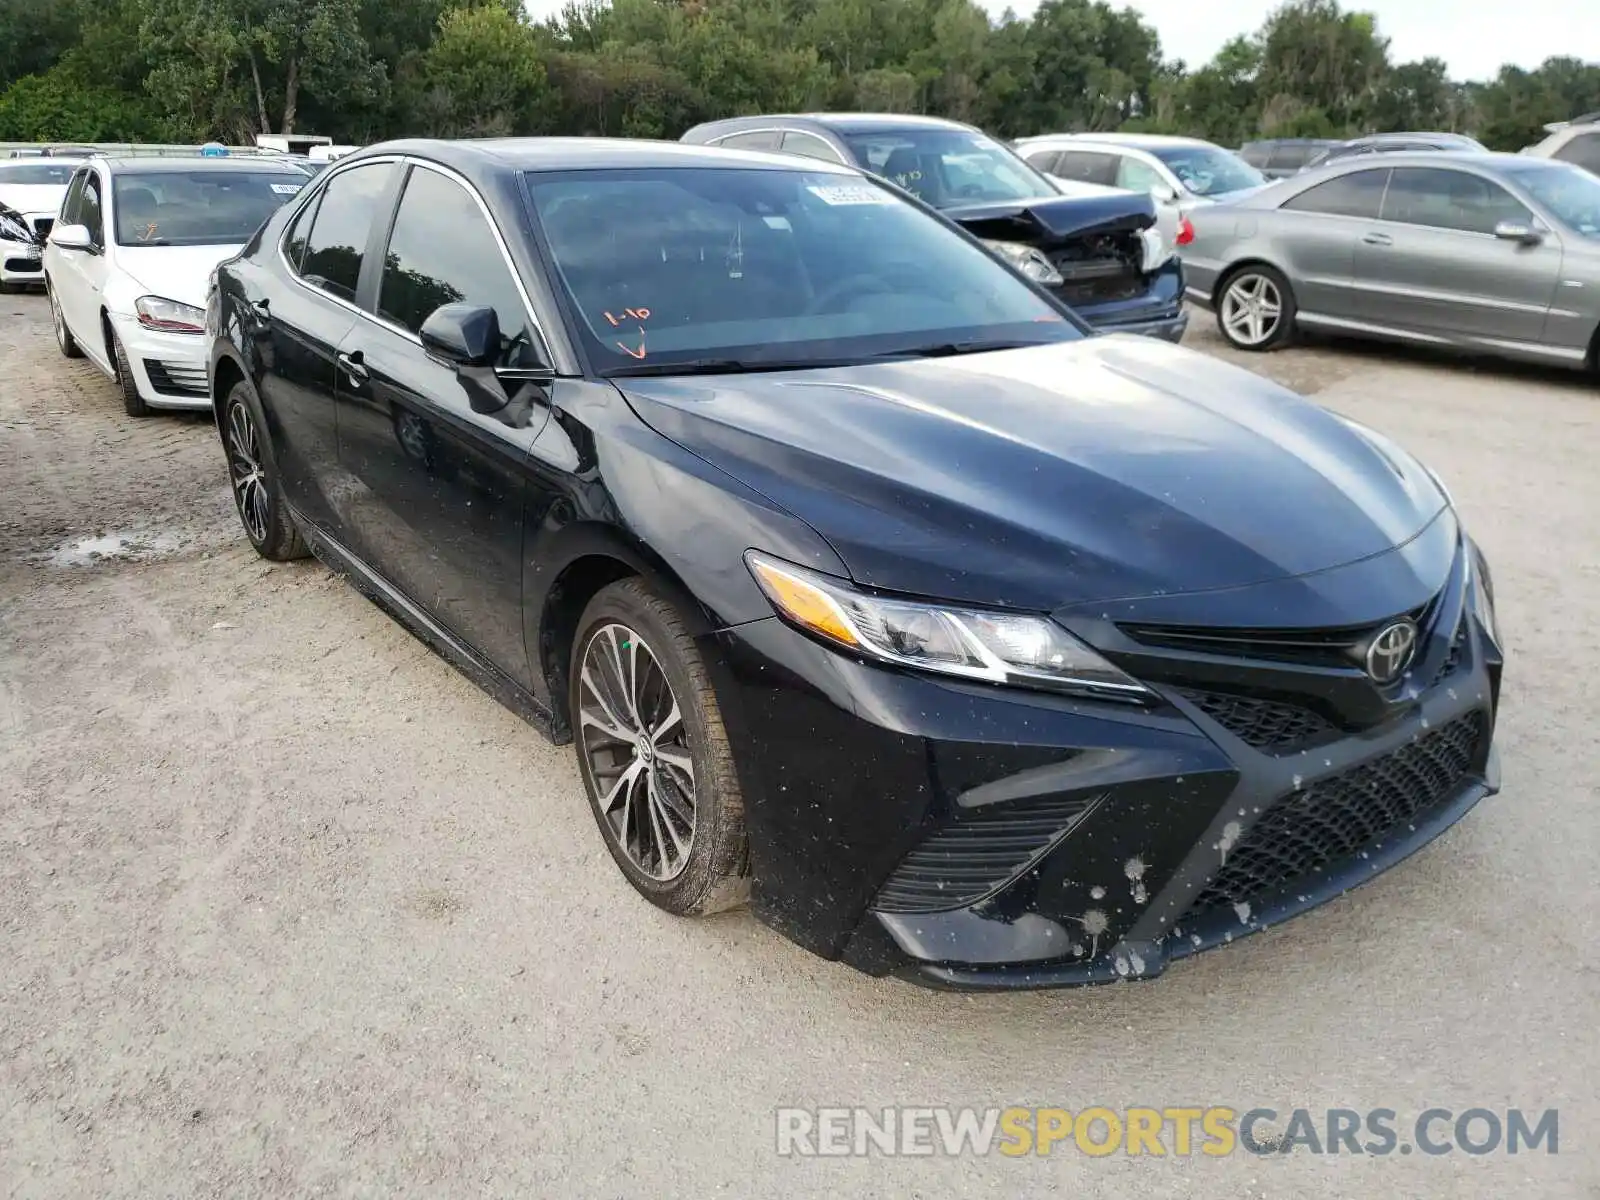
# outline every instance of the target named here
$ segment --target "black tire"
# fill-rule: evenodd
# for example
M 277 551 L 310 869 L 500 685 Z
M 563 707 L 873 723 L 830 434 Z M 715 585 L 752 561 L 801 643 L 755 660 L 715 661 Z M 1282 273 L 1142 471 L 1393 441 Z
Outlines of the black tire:
M 240 381 L 228 393 L 219 427 L 228 464 L 229 480 L 242 527 L 257 553 L 271 561 L 286 561 L 308 557 L 309 551 L 284 500 L 273 448 L 258 398 L 248 383 Z
M 26 285 L 14 285 L 0 280 L 0 296 L 14 294 L 26 290 Z
M 151 415 L 151 410 L 139 393 L 136 380 L 122 343 L 115 333 L 108 329 L 107 333 L 116 373 L 116 384 L 127 414 L 133 417 L 143 417 Z
M 1249 352 L 1264 352 L 1280 348 L 1290 343 L 1294 337 L 1297 304 L 1288 279 L 1274 267 L 1257 263 L 1244 266 L 1226 276 L 1219 285 L 1214 301 L 1219 332 L 1232 347 Z M 1275 303 L 1275 315 L 1270 318 L 1271 324 L 1256 336 L 1257 328 L 1248 314 L 1240 318 L 1241 309 L 1230 309 L 1230 302 L 1237 291 L 1240 308 L 1258 301 L 1263 307 L 1259 310 L 1264 327 Z
M 70 359 L 82 358 L 82 352 L 66 324 L 64 316 L 53 289 L 47 279 L 46 284 L 47 295 L 52 311 L 52 320 L 58 346 L 63 356 Z
M 569 690 L 575 748 L 591 809 L 609 852 L 636 891 L 658 906 L 677 915 L 704 915 L 737 907 L 749 899 L 748 858 L 743 802 L 719 705 L 698 649 L 679 611 L 646 581 L 635 576 L 607 586 L 592 598 L 580 618 L 572 651 Z M 602 658 L 608 651 L 607 640 L 618 627 L 631 634 L 645 701 L 639 725 L 664 730 L 652 755 L 639 764 L 644 751 L 594 728 L 582 714 L 595 711 L 595 699 L 583 671 L 591 648 Z M 690 841 L 674 873 L 662 878 L 672 864 L 656 856 L 659 873 L 646 869 L 651 859 L 643 843 L 628 849 L 629 817 L 619 814 L 614 820 L 603 807 L 602 778 L 608 785 L 638 766 L 640 785 L 623 784 L 625 791 L 639 800 L 645 812 L 674 828 L 683 828 L 681 775 L 672 762 L 686 758 L 692 762 Z M 664 697 L 649 686 L 653 677 L 646 659 L 656 665 L 669 690 Z M 682 720 L 676 725 L 661 719 L 674 700 Z M 669 826 L 656 825 L 655 841 L 666 843 L 659 830 Z M 634 813 L 630 803 L 620 799 L 624 813 Z M 649 839 L 648 827 L 640 829 L 641 839 Z

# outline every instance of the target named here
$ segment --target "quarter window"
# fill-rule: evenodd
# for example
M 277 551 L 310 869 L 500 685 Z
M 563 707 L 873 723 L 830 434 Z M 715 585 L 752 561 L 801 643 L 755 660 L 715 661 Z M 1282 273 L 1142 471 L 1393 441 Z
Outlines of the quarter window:
M 773 151 L 777 149 L 779 144 L 779 133 L 775 131 L 756 131 L 731 135 L 713 143 L 719 146 L 733 149 Z
M 354 302 L 373 219 L 392 176 L 393 164 L 387 163 L 361 165 L 333 176 L 322 193 L 304 246 L 301 273 L 308 283 L 347 301 Z
M 1497 183 L 1464 171 L 1433 168 L 1395 168 L 1382 207 L 1382 219 L 1409 224 L 1490 235 L 1499 222 L 1508 221 L 1529 223 L 1533 219 L 1526 207 Z
M 1353 172 L 1314 186 L 1285 201 L 1281 207 L 1285 210 L 1372 219 L 1378 219 L 1385 188 L 1390 172 L 1384 168 Z
M 461 302 L 495 309 L 502 339 L 502 367 L 533 365 L 533 330 L 504 252 L 476 200 L 463 186 L 437 172 L 417 166 L 409 175 L 389 240 L 380 287 L 378 316 L 416 334 L 431 313 L 443 305 Z
M 813 134 L 796 131 L 789 131 L 783 134 L 782 148 L 784 152 L 841 164 L 842 158 L 826 140 Z
M 1565 161 L 1570 162 L 1596 173 L 1600 175 L 1600 133 L 1582 135 L 1574 138 L 1555 151 L 1553 157 Z

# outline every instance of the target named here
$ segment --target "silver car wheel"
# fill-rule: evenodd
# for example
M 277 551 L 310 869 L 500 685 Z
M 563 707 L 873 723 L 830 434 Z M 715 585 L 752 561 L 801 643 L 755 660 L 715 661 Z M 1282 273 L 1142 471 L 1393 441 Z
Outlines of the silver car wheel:
M 578 732 L 605 831 L 637 869 L 659 882 L 671 881 L 684 870 L 693 848 L 696 823 L 696 780 L 691 750 L 680 704 L 655 653 L 633 628 L 609 622 L 594 633 L 584 651 L 579 682 Z
M 1221 316 L 1223 324 L 1231 339 L 1243 346 L 1253 347 L 1263 345 L 1276 334 L 1283 317 L 1283 300 L 1276 283 L 1263 275 L 1245 272 L 1230 283 L 1223 298 Z

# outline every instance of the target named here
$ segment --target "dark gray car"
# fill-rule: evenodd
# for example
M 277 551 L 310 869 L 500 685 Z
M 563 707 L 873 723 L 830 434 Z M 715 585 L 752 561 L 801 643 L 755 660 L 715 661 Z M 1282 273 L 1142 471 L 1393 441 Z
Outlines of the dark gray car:
M 1421 153 L 1352 160 L 1283 181 L 1233 205 L 1197 210 L 1192 217 L 1196 237 L 1184 252 L 1190 298 L 1215 309 L 1223 337 L 1242 350 L 1267 350 L 1287 342 L 1297 326 L 1488 352 L 1550 363 L 1595 366 L 1600 337 L 1600 179 L 1570 164 L 1515 155 Z

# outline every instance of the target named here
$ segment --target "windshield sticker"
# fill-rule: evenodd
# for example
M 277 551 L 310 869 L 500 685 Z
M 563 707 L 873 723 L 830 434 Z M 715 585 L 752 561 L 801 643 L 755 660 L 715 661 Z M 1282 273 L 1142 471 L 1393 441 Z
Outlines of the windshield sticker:
M 605 310 L 603 314 L 610 324 L 614 327 L 619 327 L 627 321 L 636 321 L 641 322 L 646 321 L 650 318 L 651 310 L 647 308 L 624 308 L 619 316 Z
M 295 195 L 302 189 L 303 185 L 299 184 L 287 184 L 273 183 L 269 185 L 275 194 L 290 196 Z
M 888 194 L 869 184 L 838 184 L 834 185 L 812 185 L 806 189 L 830 206 L 871 205 L 891 206 L 897 202 Z
M 613 342 L 619 350 L 633 358 L 643 360 L 647 357 L 646 334 L 644 323 L 650 319 L 651 311 L 648 307 L 628 307 L 615 314 L 608 310 L 603 312 L 605 319 L 615 328 L 620 328 L 626 324 L 633 323 L 637 331 L 638 341 L 636 347 L 623 340 L 617 340 Z

